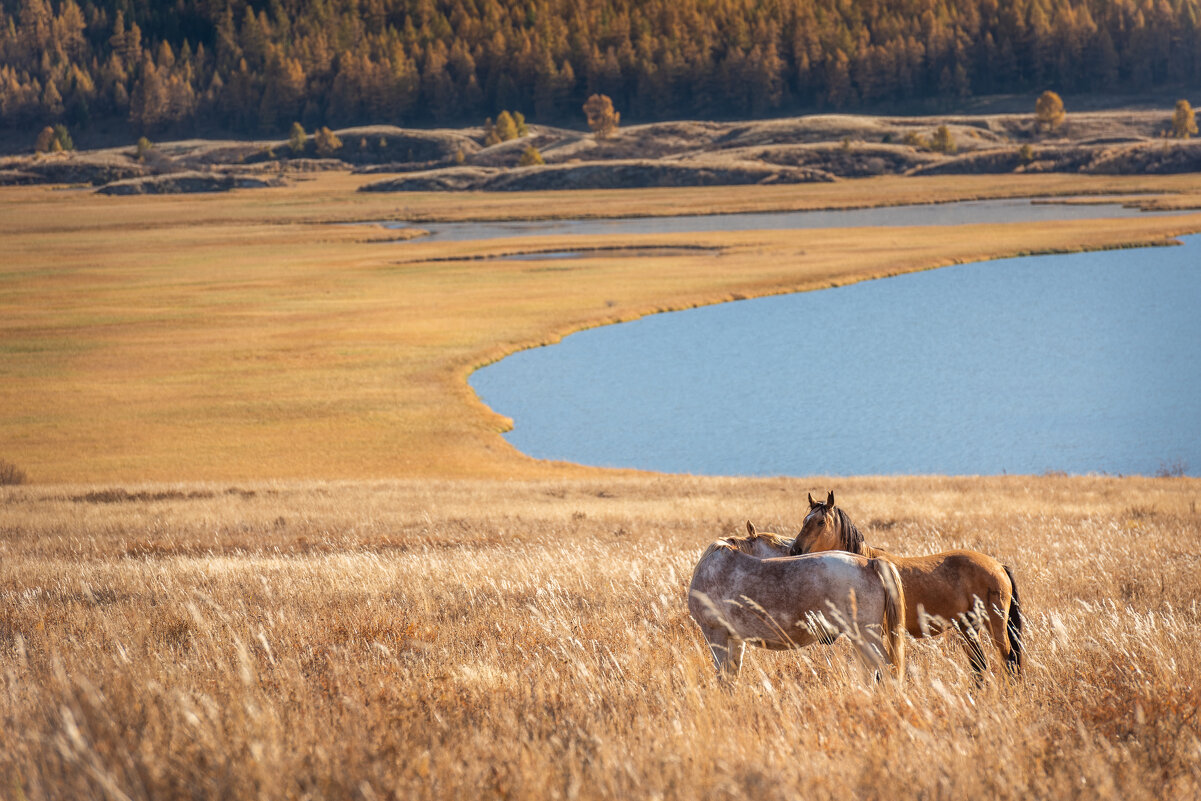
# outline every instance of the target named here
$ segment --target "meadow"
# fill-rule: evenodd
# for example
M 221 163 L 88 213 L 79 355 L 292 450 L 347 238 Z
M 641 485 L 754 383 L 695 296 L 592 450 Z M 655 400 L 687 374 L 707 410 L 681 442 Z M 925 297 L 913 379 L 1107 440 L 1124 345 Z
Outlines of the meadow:
M 1057 476 L 734 479 L 650 475 L 535 462 L 499 437 L 508 422 L 481 405 L 464 382 L 473 367 L 571 331 L 665 309 L 813 288 L 999 255 L 1156 243 L 1201 230 L 1201 216 L 987 226 L 592 238 L 570 247 L 707 245 L 718 252 L 575 260 L 569 272 L 474 257 L 568 245 L 555 239 L 389 244 L 396 232 L 342 223 L 384 219 L 485 219 L 838 207 L 1005 196 L 1153 193 L 1142 202 L 1196 208 L 1195 178 L 1038 176 L 877 179 L 808 186 L 492 195 L 386 195 L 354 193 L 364 178 L 333 172 L 283 188 L 205 196 L 111 198 L 52 188 L 0 188 L 0 456 L 29 472 L 30 484 L 0 489 L 0 799 L 44 799 L 729 798 L 1186 798 L 1201 795 L 1201 667 L 1196 642 L 1201 584 L 1201 480 L 1178 477 Z M 791 534 L 799 525 L 806 492 L 832 489 L 872 543 L 905 554 L 964 546 L 989 552 L 1014 567 L 1027 619 L 1026 677 L 975 686 L 954 642 L 912 643 L 905 688 L 861 684 L 845 643 L 780 654 L 752 651 L 738 682 L 719 681 L 685 607 L 684 588 L 702 548 L 746 523 Z
M 1201 666 L 1196 643 L 1201 585 L 1201 485 L 1190 478 L 1040 477 L 954 478 L 923 477 L 787 480 L 650 477 L 524 481 L 450 480 L 29 487 L 0 489 L 0 797 L 5 799 L 741 798 L 865 799 L 1192 798 L 1201 793 Z M 736 533 L 750 516 L 762 528 L 790 532 L 798 526 L 806 492 L 830 486 L 873 543 L 909 553 L 963 545 L 990 552 L 1013 566 L 1025 608 L 1027 660 L 1024 679 L 974 685 L 961 650 L 950 641 L 912 642 L 905 688 L 864 685 L 845 643 L 782 654 L 751 650 L 737 682 L 720 681 L 685 606 L 684 590 L 699 551 L 714 537 Z
M 860 206 L 995 197 L 1148 194 L 1138 202 L 1197 208 L 1201 201 L 1193 176 L 1140 177 L 1055 175 L 888 177 L 810 185 L 528 193 L 357 193 L 372 177 L 329 172 L 279 188 L 165 197 L 106 197 L 85 190 L 44 187 L 0 187 L 0 458 L 16 464 L 35 482 L 96 482 L 409 477 L 550 477 L 582 474 L 575 466 L 542 464 L 520 455 L 498 436 L 510 423 L 481 405 L 465 382 L 471 370 L 521 348 L 550 342 L 572 331 L 668 309 L 819 287 L 996 256 L 1168 242 L 1174 235 L 1201 231 L 1201 212 L 1177 217 L 976 226 L 584 237 L 534 237 L 465 243 L 386 243 L 400 235 L 378 227 L 336 224 L 385 219 L 477 219 L 641 215 Z M 592 258 L 573 261 L 569 270 L 547 270 L 544 263 L 482 261 L 484 255 L 584 247 L 670 247 L 699 244 L 711 250 L 674 251 L 652 258 Z

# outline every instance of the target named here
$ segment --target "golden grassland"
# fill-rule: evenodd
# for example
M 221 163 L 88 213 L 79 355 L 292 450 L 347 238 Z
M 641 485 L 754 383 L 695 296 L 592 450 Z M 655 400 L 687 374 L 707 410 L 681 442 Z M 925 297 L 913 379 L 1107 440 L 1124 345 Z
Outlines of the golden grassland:
M 1201 481 L 1186 478 L 1034 477 L 799 480 L 607 476 L 513 482 L 475 479 L 0 488 L 0 799 L 754 798 L 759 799 L 1185 799 L 1201 795 L 1201 665 L 1197 644 L 1201 587 Z M 764 529 L 796 530 L 807 493 L 830 487 L 875 544 L 910 554 L 960 546 L 988 551 L 1014 567 L 1026 617 L 1027 668 L 1023 681 L 973 684 L 962 653 L 951 641 L 912 642 L 905 689 L 864 685 L 846 643 L 779 654 L 750 649 L 738 681 L 719 681 L 683 600 L 694 559 L 713 537 L 736 533 L 750 516 Z
M 556 340 L 570 331 L 666 310 L 750 296 L 809 289 L 992 256 L 1166 242 L 1174 235 L 1201 230 L 1201 212 L 1178 217 L 980 226 L 586 237 L 532 237 L 469 243 L 383 242 L 398 235 L 384 229 L 331 223 L 385 219 L 463 219 L 634 215 L 859 206 L 1008 196 L 1149 193 L 1179 207 L 1201 205 L 1196 177 L 978 176 L 867 179 L 818 185 L 509 194 L 378 194 L 353 191 L 375 178 L 330 172 L 285 187 L 209 195 L 117 198 L 49 187 L 0 187 L 0 457 L 20 466 L 34 482 L 87 482 L 475 476 L 545 478 L 599 474 L 577 466 L 541 463 L 518 454 L 498 435 L 509 423 L 480 404 L 465 382 L 470 370 L 520 348 Z M 652 258 L 619 258 L 602 250 L 559 271 L 529 262 L 434 261 L 523 250 L 700 245 L 712 250 L 670 250 Z
M 367 179 L 331 173 L 284 188 L 210 196 L 115 198 L 44 188 L 0 188 L 0 456 L 27 470 L 34 484 L 0 489 L 0 801 L 40 799 L 737 798 L 775 799 L 1194 798 L 1201 795 L 1201 665 L 1197 645 L 1201 580 L 1201 480 L 1086 477 L 731 479 L 644 475 L 538 462 L 513 451 L 498 434 L 507 422 L 479 404 L 464 380 L 474 366 L 577 329 L 665 309 L 830 285 L 996 255 L 1165 242 L 1201 228 L 1201 216 L 960 227 L 391 243 L 384 229 L 328 224 L 386 218 L 466 219 L 752 211 L 1032 195 L 1167 193 L 1146 202 L 1190 209 L 1201 203 L 1195 179 L 1037 176 L 877 179 L 810 186 L 493 195 L 374 195 L 352 191 Z M 1026 615 L 1027 675 L 974 686 L 961 651 L 950 641 L 912 643 L 905 689 L 863 685 L 845 642 L 781 655 L 752 650 L 738 682 L 719 681 L 683 601 L 689 574 L 704 545 L 753 519 L 761 529 L 795 532 L 808 491 L 832 488 L 872 543 L 903 554 L 976 547 L 1014 566 Z M 616 246 L 676 248 L 652 257 L 624 258 L 600 251 L 562 271 L 477 257 L 514 251 Z

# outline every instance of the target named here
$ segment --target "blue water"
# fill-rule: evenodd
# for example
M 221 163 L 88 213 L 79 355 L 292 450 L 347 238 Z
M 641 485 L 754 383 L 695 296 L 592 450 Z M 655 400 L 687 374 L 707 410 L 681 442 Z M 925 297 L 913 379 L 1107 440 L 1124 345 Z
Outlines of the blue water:
M 390 228 L 417 227 L 429 233 L 419 241 L 462 241 L 522 236 L 689 233 L 719 231 L 777 230 L 849 227 L 953 225 L 984 223 L 1004 223 L 1136 216 L 1142 214 L 1177 214 L 1186 212 L 1145 212 L 1118 203 L 1072 204 L 1032 201 L 1028 199 L 1002 199 L 936 204 L 905 205 L 875 208 L 626 218 L 411 223 L 402 221 L 383 223 Z
M 1201 475 L 1201 236 L 1191 236 L 1181 246 L 1011 259 L 949 267 L 814 292 L 749 300 L 654 316 L 574 334 L 556 345 L 520 352 L 474 373 L 470 382 L 484 402 L 516 422 L 507 439 L 522 452 L 541 458 L 692 474 L 775 475 L 1074 473 L 1150 474 L 1182 466 L 1188 475 Z

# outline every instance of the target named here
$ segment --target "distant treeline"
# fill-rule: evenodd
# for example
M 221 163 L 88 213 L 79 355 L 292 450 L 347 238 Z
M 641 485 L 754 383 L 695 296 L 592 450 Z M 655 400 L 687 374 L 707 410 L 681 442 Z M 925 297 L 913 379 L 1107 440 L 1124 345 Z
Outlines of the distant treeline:
M 114 0 L 0 0 L 0 126 L 12 129 L 64 122 L 78 132 L 99 121 L 128 123 L 132 132 L 153 133 L 202 123 L 251 134 L 281 134 L 293 122 L 337 126 L 371 122 L 407 125 L 477 123 L 501 109 L 521 109 L 532 122 L 583 122 L 581 104 L 594 92 L 608 95 L 627 120 L 754 117 L 802 109 L 838 110 L 892 103 L 958 101 L 973 95 L 1053 89 L 1063 92 L 1145 91 L 1164 84 L 1201 85 L 1201 26 L 1198 0 L 605 0 Z

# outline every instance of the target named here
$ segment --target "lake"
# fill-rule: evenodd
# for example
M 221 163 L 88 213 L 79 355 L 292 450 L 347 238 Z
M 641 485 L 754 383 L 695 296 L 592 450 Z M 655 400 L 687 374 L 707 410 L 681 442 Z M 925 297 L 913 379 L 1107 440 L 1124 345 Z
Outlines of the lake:
M 1152 474 L 1162 471 L 1201 474 L 1201 236 L 1190 236 L 1182 246 L 1018 258 L 955 266 L 800 294 L 754 299 L 665 314 L 573 334 L 558 344 L 518 353 L 474 373 L 470 382 L 485 404 L 516 421 L 507 439 L 530 456 L 596 465 L 709 475 L 780 475 L 1073 473 Z
M 1004 223 L 1134 216 L 1147 213 L 1168 214 L 1185 212 L 1145 212 L 1117 203 L 1058 203 L 1025 199 L 1004 199 L 932 204 L 907 205 L 877 208 L 626 218 L 411 223 L 407 222 L 383 222 L 385 226 L 398 229 L 419 228 L 430 233 L 414 241 L 460 241 L 527 236 L 558 235 L 649 234 L 890 226 L 954 225 L 988 223 Z

